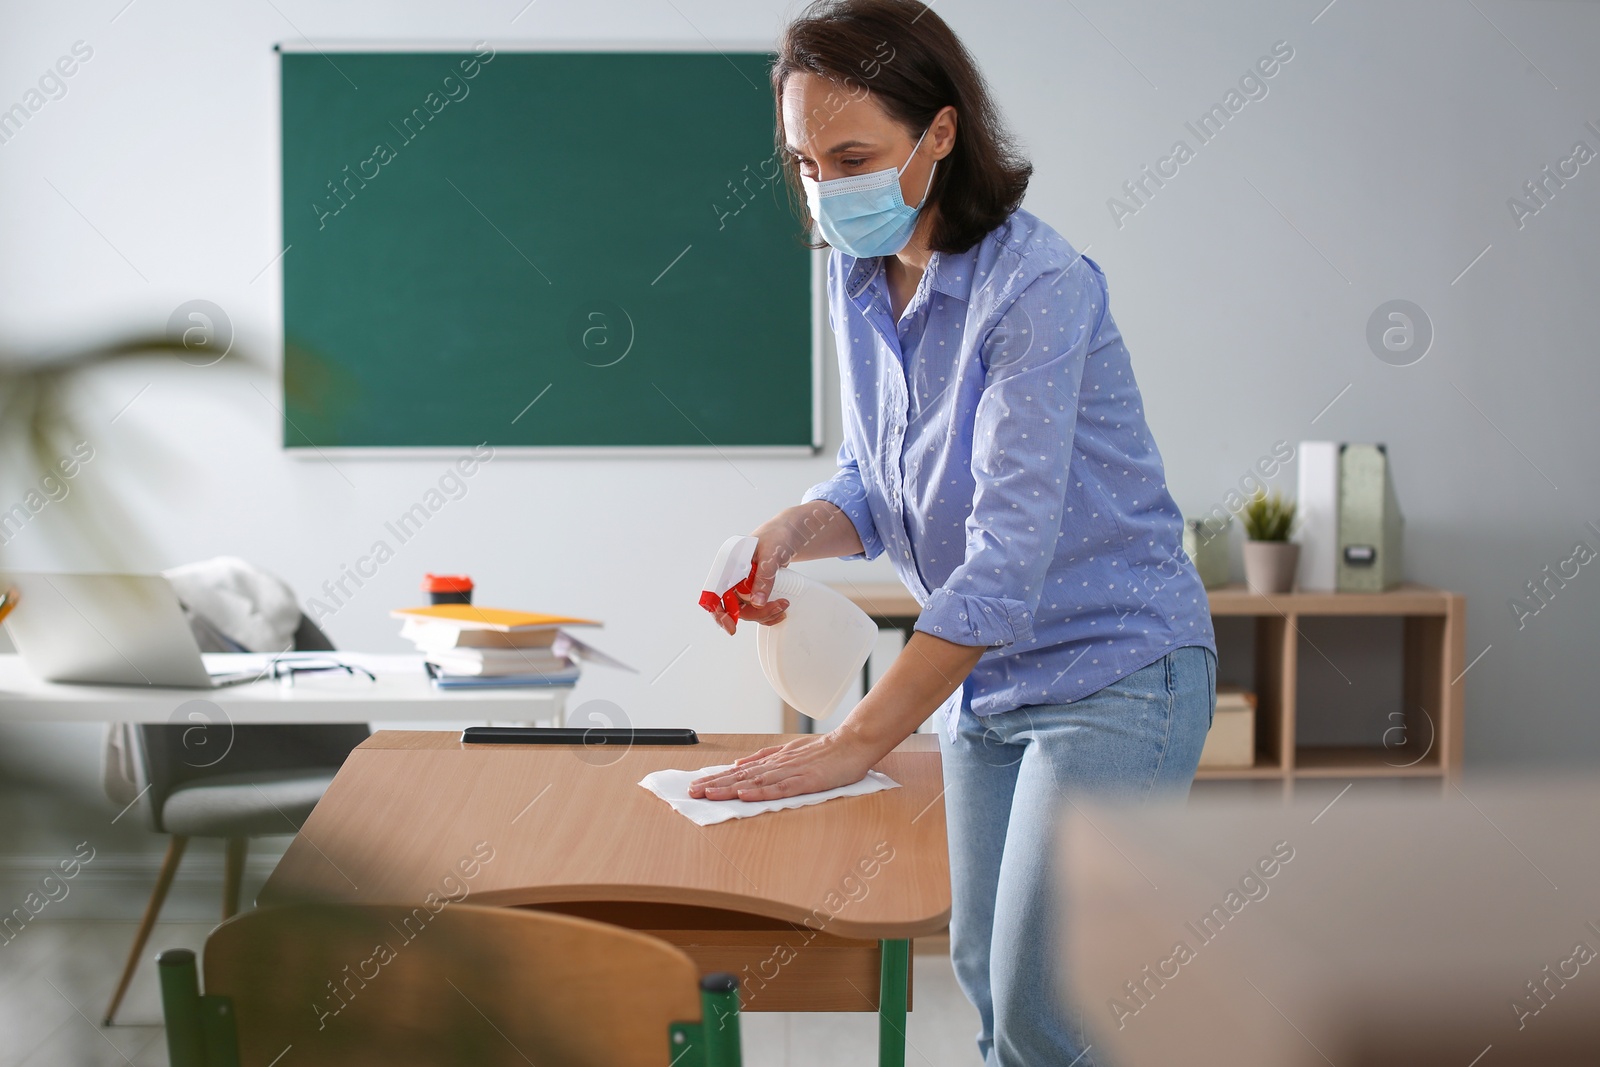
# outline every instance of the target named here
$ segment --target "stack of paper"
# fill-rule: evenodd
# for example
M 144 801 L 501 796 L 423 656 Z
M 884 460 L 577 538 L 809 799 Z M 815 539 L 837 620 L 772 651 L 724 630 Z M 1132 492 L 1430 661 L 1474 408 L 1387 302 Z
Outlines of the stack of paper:
M 563 627 L 601 625 L 594 620 L 458 604 L 443 604 L 396 610 L 391 614 L 403 620 L 401 635 L 416 645 L 430 665 L 436 687 L 572 686 L 580 675 L 580 660 L 591 660 L 626 669 L 632 669 L 573 637 Z

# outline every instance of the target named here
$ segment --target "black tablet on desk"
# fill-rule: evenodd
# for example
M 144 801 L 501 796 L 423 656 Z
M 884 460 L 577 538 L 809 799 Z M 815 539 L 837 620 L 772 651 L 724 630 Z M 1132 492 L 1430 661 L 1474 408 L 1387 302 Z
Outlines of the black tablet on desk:
M 467 727 L 462 731 L 461 742 L 469 744 L 537 744 L 607 746 L 620 745 L 694 745 L 699 743 L 695 730 L 684 728 L 607 728 L 533 727 Z

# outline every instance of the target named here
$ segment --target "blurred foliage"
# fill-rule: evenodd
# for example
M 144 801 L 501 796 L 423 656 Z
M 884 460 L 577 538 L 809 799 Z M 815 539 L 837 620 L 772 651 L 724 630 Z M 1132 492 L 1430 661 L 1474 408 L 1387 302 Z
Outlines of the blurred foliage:
M 84 378 L 99 368 L 144 362 L 171 372 L 197 369 L 188 361 L 196 358 L 195 346 L 179 335 L 142 334 L 46 356 L 34 356 L 0 349 L 0 466 L 10 494 L 18 485 L 31 486 L 73 452 L 76 443 L 104 436 L 89 429 L 73 401 L 73 394 Z M 138 537 L 127 510 L 119 504 L 113 492 L 101 492 L 95 497 L 76 488 L 59 502 L 62 508 L 79 512 L 73 528 L 96 554 L 108 560 L 119 556 L 118 546 Z M 218 365 L 249 366 L 255 361 L 235 351 L 216 361 Z M 16 503 L 8 497 L 0 500 L 0 512 Z

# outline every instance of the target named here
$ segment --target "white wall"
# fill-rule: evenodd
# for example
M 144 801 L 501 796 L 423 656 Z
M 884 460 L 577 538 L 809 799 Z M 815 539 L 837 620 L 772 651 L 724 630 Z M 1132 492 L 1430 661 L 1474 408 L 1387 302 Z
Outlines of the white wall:
M 1408 521 L 1409 575 L 1469 594 L 1469 657 L 1492 645 L 1468 676 L 1468 765 L 1596 759 L 1600 735 L 1584 667 L 1600 612 L 1600 578 L 1583 572 L 1521 631 L 1507 601 L 1582 538 L 1600 548 L 1595 466 L 1597 376 L 1590 304 L 1600 224 L 1600 162 L 1586 167 L 1519 231 L 1505 200 L 1581 138 L 1600 151 L 1600 76 L 1593 61 L 1600 11 L 1588 4 L 1419 2 L 1399 5 L 1245 2 L 1214 5 L 944 1 L 937 9 L 972 47 L 1038 168 L 1028 205 L 1105 266 L 1177 499 L 1187 510 L 1209 509 L 1278 439 L 1386 440 Z M 299 39 L 556 41 L 770 41 L 791 5 L 644 0 L 343 4 L 96 0 L 92 5 L 14 5 L 0 21 L 0 107 L 7 106 L 78 39 L 95 54 L 0 153 L 0 346 L 40 354 L 139 328 L 159 330 L 178 303 L 200 297 L 223 306 L 240 332 L 238 345 L 270 365 L 196 368 L 168 360 L 99 371 L 83 383 L 76 410 L 96 453 L 66 504 L 50 506 L 0 554 L 6 565 L 156 568 L 224 552 L 256 560 L 308 594 L 354 559 L 442 473 L 446 460 L 287 459 L 278 447 L 279 271 L 265 268 L 279 252 L 275 41 Z M 341 647 L 400 649 L 388 608 L 413 601 L 423 570 L 470 571 L 488 600 L 603 617 L 601 642 L 641 674 L 591 670 L 577 697 L 617 702 L 634 722 L 739 731 L 774 730 L 778 709 L 756 666 L 752 634 L 726 639 L 692 603 L 711 554 L 724 535 L 747 530 L 829 471 L 832 447 L 809 459 L 496 459 L 328 625 Z M 1230 123 L 1119 229 L 1106 201 L 1158 157 L 1280 39 L 1295 55 Z M 1364 340 L 1369 313 L 1395 296 L 1422 304 L 1438 333 L 1427 358 L 1407 368 L 1380 363 Z M 73 503 L 115 502 L 99 549 L 75 537 Z M 17 498 L 32 472 L 7 470 L 2 504 Z M 862 564 L 807 564 L 816 574 L 863 576 Z M 839 433 L 830 378 L 829 436 Z M 90 780 L 88 742 L 77 778 Z

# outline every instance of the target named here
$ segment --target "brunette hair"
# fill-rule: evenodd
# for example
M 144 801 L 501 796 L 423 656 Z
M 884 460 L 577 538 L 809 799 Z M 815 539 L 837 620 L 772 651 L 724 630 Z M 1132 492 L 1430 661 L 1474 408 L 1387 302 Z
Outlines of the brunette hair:
M 946 23 L 926 5 L 916 0 L 816 0 L 782 32 L 771 74 L 777 112 L 777 149 L 791 194 L 809 230 L 813 228 L 800 184 L 798 166 L 783 142 L 782 91 L 789 75 L 805 72 L 827 78 L 853 99 L 873 93 L 889 116 L 913 135 L 926 128 L 943 106 L 954 106 L 958 119 L 954 147 L 936 170 L 928 195 L 937 209 L 929 248 L 946 253 L 963 253 L 1001 223 L 1020 206 L 1033 169 L 1006 129 L 974 59 Z M 819 118 L 825 123 L 838 108 Z

